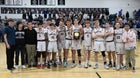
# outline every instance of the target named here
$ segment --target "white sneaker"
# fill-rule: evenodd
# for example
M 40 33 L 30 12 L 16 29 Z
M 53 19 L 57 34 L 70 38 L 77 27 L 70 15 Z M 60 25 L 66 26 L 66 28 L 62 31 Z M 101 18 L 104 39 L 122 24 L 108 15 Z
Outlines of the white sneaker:
M 117 64 L 116 70 L 120 70 L 120 66 L 118 65 Z
M 19 65 L 16 65 L 15 68 L 18 69 L 19 67 Z
M 87 63 L 88 67 L 89 67 L 93 66 L 89 63 Z
M 108 65 L 104 64 L 104 68 L 107 69 L 109 69 Z
M 98 64 L 96 63 L 93 68 L 96 69 L 98 68 Z
M 88 68 L 88 64 L 86 62 L 84 65 L 84 68 Z
M 71 64 L 71 68 L 73 68 L 77 65 L 74 63 L 73 63 Z
M 24 65 L 22 65 L 22 68 L 25 69 L 27 67 Z
M 123 69 L 124 69 L 125 66 L 121 65 L 120 68 Z
M 81 68 L 83 66 L 80 64 L 78 64 L 78 68 Z
M 113 66 L 113 70 L 116 70 L 116 67 Z

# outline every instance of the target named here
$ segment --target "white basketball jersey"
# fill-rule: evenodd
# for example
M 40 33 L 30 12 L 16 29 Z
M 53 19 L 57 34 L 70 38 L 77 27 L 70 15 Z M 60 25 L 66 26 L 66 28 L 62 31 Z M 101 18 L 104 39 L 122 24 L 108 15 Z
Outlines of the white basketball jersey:
M 123 42 L 122 35 L 124 32 L 125 31 L 121 28 L 119 29 L 115 29 L 115 33 L 114 31 L 115 37 L 115 42 Z
M 104 29 L 102 28 L 94 28 L 93 32 L 96 34 L 99 34 L 104 32 Z M 104 41 L 104 38 L 102 37 L 98 37 L 95 39 L 94 40 L 100 41 Z
M 84 28 L 84 45 L 91 45 L 92 41 L 92 28 L 91 27 L 87 28 L 88 27 Z
M 113 41 L 114 37 L 114 35 L 113 34 L 108 36 L 104 39 L 107 41 Z M 105 33 L 110 33 L 113 29 L 114 31 L 113 27 L 108 28 L 110 29 L 105 29 Z
M 76 28 L 73 24 L 72 29 L 72 38 L 75 32 L 79 32 L 80 34 L 80 26 L 77 27 L 76 25 Z
M 66 25 L 65 30 L 66 28 L 66 33 L 65 31 L 66 35 L 65 38 L 70 39 L 71 39 L 70 33 L 71 34 L 69 29 Z
M 45 40 L 45 33 L 48 31 L 43 28 L 40 30 L 38 29 L 40 28 L 35 28 L 35 29 L 37 33 L 37 40 Z
M 56 29 L 50 30 L 49 28 L 48 31 L 48 40 L 51 41 L 57 41 L 57 37 L 58 33 Z
M 58 27 L 58 33 L 60 40 L 65 40 L 65 31 L 66 31 L 65 27 L 62 28 Z

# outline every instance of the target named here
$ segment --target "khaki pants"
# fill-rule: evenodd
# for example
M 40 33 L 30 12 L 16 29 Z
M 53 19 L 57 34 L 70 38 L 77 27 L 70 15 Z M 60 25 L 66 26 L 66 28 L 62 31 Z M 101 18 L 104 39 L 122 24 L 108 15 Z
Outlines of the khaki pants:
M 126 57 L 125 55 L 126 64 L 125 62 L 127 68 L 128 66 L 129 68 L 129 63 L 131 63 L 133 68 L 134 66 L 135 68 L 135 49 L 131 50 L 125 50 L 125 53 Z
M 36 45 L 32 45 L 26 44 L 26 47 L 28 59 L 28 65 L 31 65 L 35 63 L 35 59 L 36 49 Z

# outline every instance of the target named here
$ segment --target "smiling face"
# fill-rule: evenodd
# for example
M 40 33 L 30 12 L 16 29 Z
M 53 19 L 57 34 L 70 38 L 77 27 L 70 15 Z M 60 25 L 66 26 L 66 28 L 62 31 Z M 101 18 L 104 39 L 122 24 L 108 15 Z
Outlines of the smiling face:
M 105 25 L 106 28 L 109 28 L 110 26 L 111 25 L 107 22 Z
M 79 22 L 79 20 L 78 19 L 74 19 L 74 24 L 78 24 Z
M 85 25 L 86 27 L 90 27 L 90 21 L 85 21 Z
M 31 29 L 32 29 L 32 22 L 29 22 L 28 24 L 28 28 Z
M 23 24 L 21 22 L 18 26 L 19 29 L 22 29 L 23 28 Z
M 125 30 L 128 31 L 129 31 L 130 27 L 129 25 L 125 25 Z
M 120 28 L 120 24 L 118 23 L 115 24 L 116 29 L 119 29 Z
M 13 27 L 14 25 L 14 21 L 10 21 L 8 22 L 9 26 Z
M 38 28 L 41 29 L 42 29 L 42 25 L 38 25 Z
M 95 27 L 99 27 L 99 20 L 97 20 L 93 23 L 95 23 Z
M 65 26 L 64 25 L 64 24 L 61 20 L 59 23 L 60 28 L 61 27 Z

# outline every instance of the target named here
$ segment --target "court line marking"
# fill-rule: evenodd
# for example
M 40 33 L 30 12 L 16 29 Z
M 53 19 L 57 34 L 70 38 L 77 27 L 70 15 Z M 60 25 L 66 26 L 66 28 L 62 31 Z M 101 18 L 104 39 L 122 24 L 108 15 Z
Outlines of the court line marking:
M 97 72 L 96 73 L 99 78 L 102 78 L 100 74 Z

